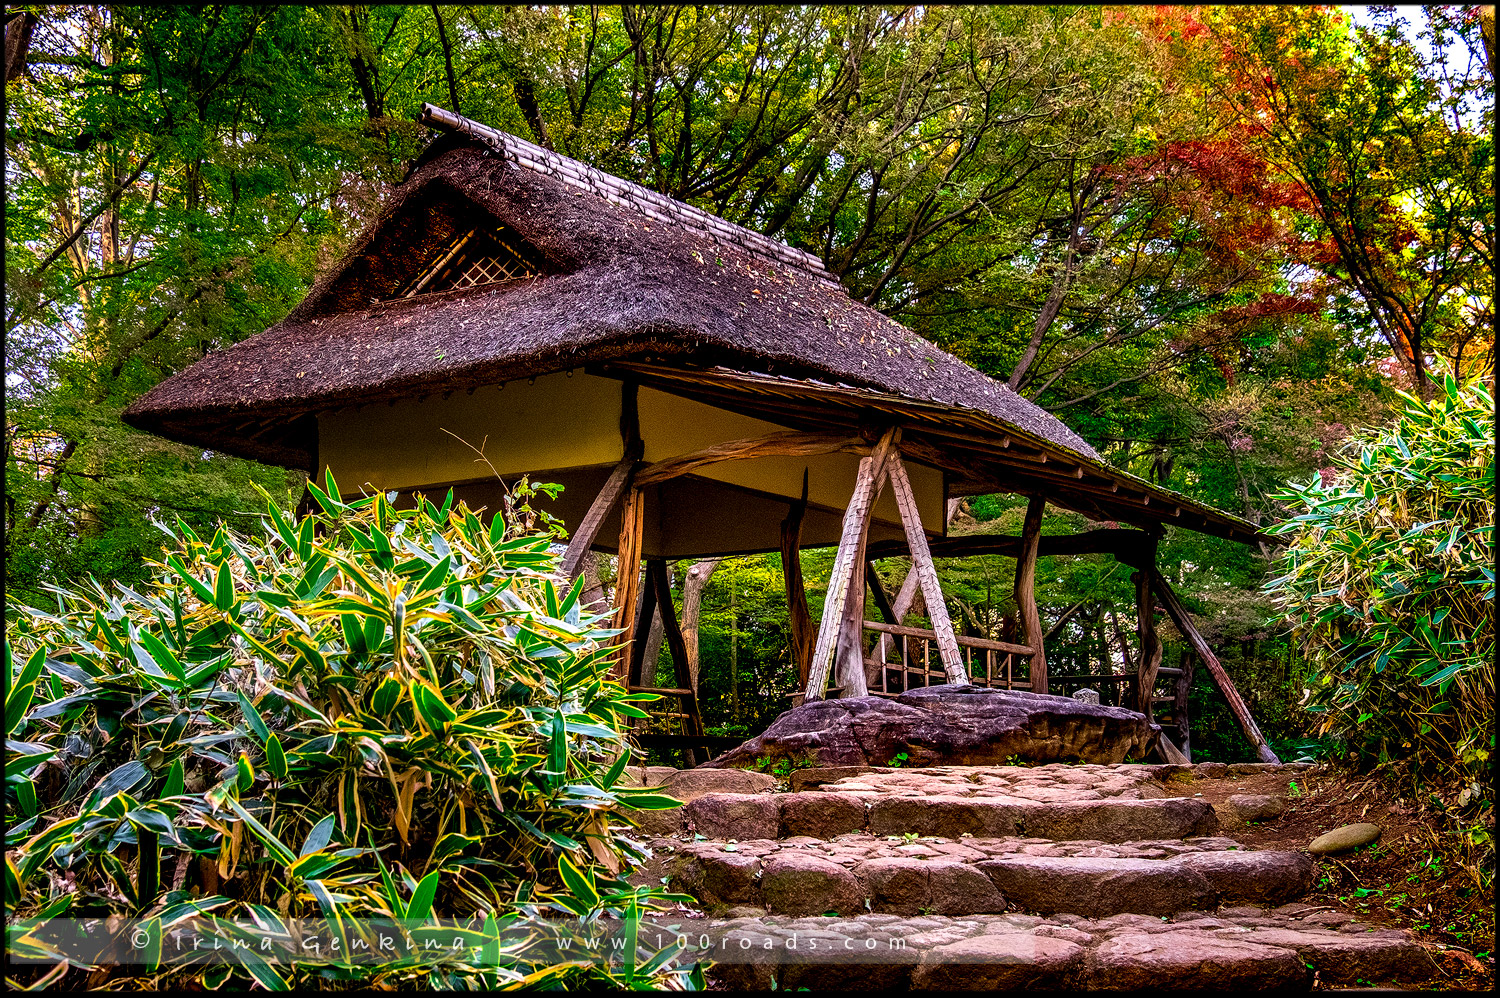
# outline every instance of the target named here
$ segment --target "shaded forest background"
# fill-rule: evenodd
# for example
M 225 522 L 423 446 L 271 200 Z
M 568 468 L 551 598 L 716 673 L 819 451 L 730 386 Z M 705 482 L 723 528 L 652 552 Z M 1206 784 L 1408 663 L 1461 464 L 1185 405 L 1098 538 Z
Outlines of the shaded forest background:
M 125 428 L 119 411 L 164 377 L 281 319 L 364 226 L 427 138 L 412 117 L 425 100 L 443 105 L 820 255 L 850 292 L 1057 414 L 1117 466 L 1264 525 L 1286 515 L 1271 495 L 1323 471 L 1353 429 L 1387 420 L 1399 389 L 1429 396 L 1434 368 L 1470 376 L 1493 367 L 1493 68 L 1480 7 L 1374 8 L 1356 24 L 1339 8 L 217 6 L 182 8 L 88 5 L 8 8 L 6 26 L 6 586 L 10 600 L 46 602 L 45 584 L 88 575 L 134 583 L 164 541 L 152 520 L 258 528 L 256 484 L 295 503 L 302 475 L 169 443 Z M 1273 553 L 1170 529 L 1161 548 L 1164 572 L 1200 613 L 1207 635 L 1284 758 L 1302 741 L 1303 660 L 1261 592 Z M 728 734 L 760 730 L 795 686 L 779 557 L 771 555 L 702 566 L 701 681 L 707 724 Z M 1042 560 L 1037 588 L 1052 662 L 1121 670 L 1135 651 L 1129 571 L 1100 556 Z M 972 633 L 1001 638 L 1014 629 L 1010 560 L 995 556 L 940 565 L 954 619 Z M 1193 693 L 1195 759 L 1250 757 L 1227 711 L 1204 684 Z M 1002 496 L 966 500 L 952 530 L 1018 533 L 1025 502 Z M 832 552 L 808 552 L 804 567 L 816 616 Z M 1083 517 L 1052 509 L 1044 532 L 1084 529 Z M 905 569 L 895 560 L 880 567 L 892 591 Z

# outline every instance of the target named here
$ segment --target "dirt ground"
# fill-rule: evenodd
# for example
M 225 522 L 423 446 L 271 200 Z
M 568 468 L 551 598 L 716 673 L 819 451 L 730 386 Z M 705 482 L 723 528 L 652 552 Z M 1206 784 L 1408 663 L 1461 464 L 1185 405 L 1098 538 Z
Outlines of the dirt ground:
M 1495 914 L 1493 888 L 1483 888 L 1472 873 L 1451 859 L 1456 850 L 1443 842 L 1442 820 L 1422 811 L 1411 798 L 1404 798 L 1375 778 L 1352 777 L 1321 768 L 1292 776 L 1284 773 L 1258 773 L 1246 776 L 1184 781 L 1179 793 L 1222 805 L 1234 794 L 1285 795 L 1288 807 L 1279 818 L 1250 824 L 1225 822 L 1223 834 L 1257 848 L 1303 849 L 1321 833 L 1354 822 L 1370 822 L 1383 827 L 1378 841 L 1340 856 L 1318 858 L 1314 892 L 1302 902 L 1348 912 L 1370 925 L 1413 929 L 1439 966 L 1440 974 L 1427 987 L 1436 990 L 1492 990 L 1495 982 Z

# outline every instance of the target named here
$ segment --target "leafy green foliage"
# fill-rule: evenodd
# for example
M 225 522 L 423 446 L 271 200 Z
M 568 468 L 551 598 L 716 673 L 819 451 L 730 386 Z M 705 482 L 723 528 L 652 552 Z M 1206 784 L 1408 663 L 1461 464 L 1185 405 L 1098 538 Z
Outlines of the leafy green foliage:
M 1391 427 L 1356 435 L 1334 463 L 1332 479 L 1291 486 L 1281 497 L 1303 511 L 1271 529 L 1292 537 L 1279 574 L 1266 585 L 1292 620 L 1320 679 L 1308 694 L 1308 709 L 1327 713 L 1320 728 L 1384 759 L 1404 758 L 1421 767 L 1482 769 L 1493 752 L 1495 433 L 1492 396 L 1478 382 L 1462 386 L 1450 375 L 1431 403 L 1405 395 L 1405 410 Z
M 168 920 L 183 907 L 258 920 L 315 915 L 384 918 L 565 916 L 587 922 L 639 913 L 668 895 L 627 885 L 620 873 L 642 855 L 631 837 L 629 809 L 672 806 L 671 799 L 620 784 L 630 751 L 620 732 L 643 698 L 610 679 L 613 633 L 579 605 L 581 584 L 560 591 L 547 537 L 481 519 L 462 504 L 395 509 L 384 494 L 345 503 L 331 478 L 313 493 L 322 509 L 297 521 L 271 504 L 263 541 L 222 529 L 205 538 L 180 521 L 168 534 L 171 551 L 144 585 L 54 588 L 55 609 L 25 609 L 6 637 L 7 810 L 28 816 L 9 831 L 7 916 L 132 914 Z M 690 975 L 659 954 L 620 966 L 529 956 L 522 950 L 321 968 L 335 979 L 448 987 L 556 986 L 584 980 L 626 986 L 691 984 Z M 284 986 L 274 968 L 248 965 L 233 972 Z

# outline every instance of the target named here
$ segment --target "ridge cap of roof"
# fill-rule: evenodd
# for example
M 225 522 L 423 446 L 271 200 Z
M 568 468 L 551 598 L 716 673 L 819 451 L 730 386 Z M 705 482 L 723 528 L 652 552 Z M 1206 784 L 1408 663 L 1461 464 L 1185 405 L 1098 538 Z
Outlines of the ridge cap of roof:
M 422 124 L 471 139 L 495 151 L 517 166 L 558 179 L 564 185 L 592 193 L 610 202 L 661 222 L 673 223 L 698 232 L 737 250 L 803 271 L 833 286 L 839 282 L 826 271 L 820 258 L 742 226 L 736 225 L 708 212 L 613 175 L 588 164 L 426 102 L 417 119 Z

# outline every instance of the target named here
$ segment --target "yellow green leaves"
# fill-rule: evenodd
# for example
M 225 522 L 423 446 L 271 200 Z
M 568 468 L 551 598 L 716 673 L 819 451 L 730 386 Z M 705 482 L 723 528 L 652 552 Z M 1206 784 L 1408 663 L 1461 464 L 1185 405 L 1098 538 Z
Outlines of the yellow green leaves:
M 236 784 L 240 793 L 246 793 L 252 788 L 255 780 L 255 771 L 246 754 L 242 753 L 236 763 Z
M 375 716 L 379 718 L 385 718 L 389 716 L 399 701 L 405 689 L 404 685 L 393 676 L 387 675 L 381 679 L 371 695 L 370 706 Z
M 585 914 L 598 905 L 600 898 L 591 873 L 580 869 L 572 860 L 568 852 L 564 851 L 559 855 L 558 866 L 559 875 L 569 894 L 558 895 L 557 900 L 577 914 Z
M 45 660 L 45 648 L 39 648 L 30 656 L 18 675 L 13 672 L 12 647 L 7 640 L 5 651 L 6 678 L 10 683 L 5 702 L 5 733 L 12 736 L 22 727 L 31 704 L 36 683 L 40 676 Z
M 444 700 L 440 691 L 425 681 L 418 681 L 411 685 L 413 703 L 419 722 L 429 731 L 440 739 L 445 738 L 449 728 L 458 716 L 456 711 Z

